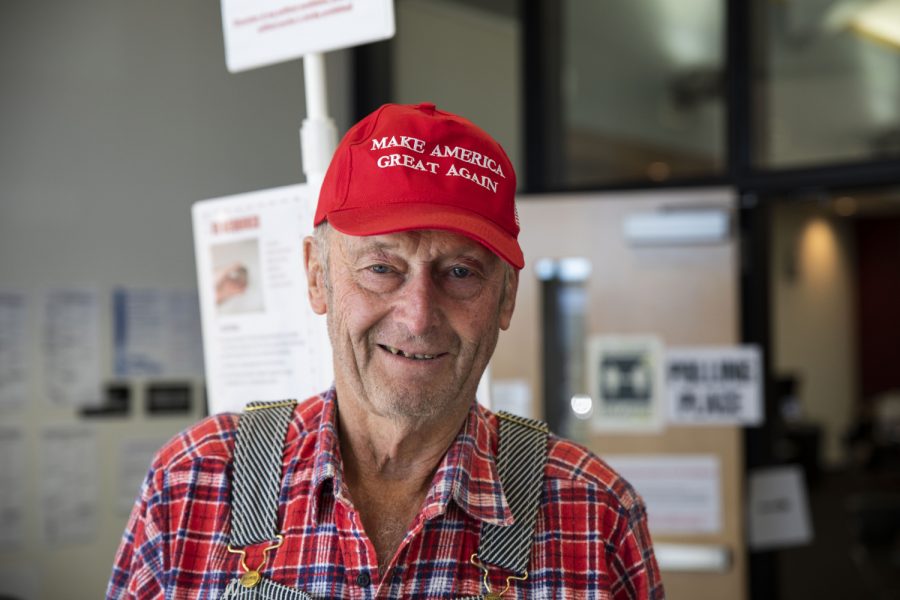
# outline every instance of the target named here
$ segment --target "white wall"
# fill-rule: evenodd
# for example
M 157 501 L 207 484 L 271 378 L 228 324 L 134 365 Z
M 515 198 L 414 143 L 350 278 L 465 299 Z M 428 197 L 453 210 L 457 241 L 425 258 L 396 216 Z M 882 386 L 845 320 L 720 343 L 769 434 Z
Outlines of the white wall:
M 773 217 L 772 279 L 771 284 L 773 361 L 775 373 L 799 375 L 799 395 L 805 420 L 821 425 L 823 429 L 822 457 L 826 466 L 839 466 L 844 459 L 841 437 L 849 425 L 857 392 L 857 355 L 855 325 L 855 248 L 851 222 L 829 216 L 814 203 L 776 205 Z
M 297 130 L 305 113 L 300 61 L 235 75 L 226 72 L 218 2 L 107 0 L 36 2 L 6 0 L 0 20 L 0 289 L 22 289 L 35 295 L 49 287 L 90 285 L 107 295 L 113 286 L 195 288 L 190 206 L 196 200 L 302 181 Z M 40 591 L 34 598 L 101 598 L 126 516 L 113 509 L 118 446 L 123 439 L 171 435 L 199 415 L 199 407 L 188 417 L 150 419 L 138 413 L 124 419 L 93 420 L 101 452 L 99 460 L 100 528 L 89 543 L 51 547 L 41 541 L 38 479 L 43 457 L 37 440 L 45 424 L 85 422 L 71 409 L 50 407 L 44 396 L 39 351 L 39 311 L 33 309 L 29 323 L 31 377 L 29 402 L 23 410 L 0 413 L 0 422 L 23 427 L 27 441 L 26 524 L 27 543 L 21 548 L 0 548 L 0 577 L 9 584 L 32 579 Z M 328 55 L 330 106 L 341 132 L 350 121 L 349 54 Z M 105 376 L 111 374 L 109 324 L 101 358 Z

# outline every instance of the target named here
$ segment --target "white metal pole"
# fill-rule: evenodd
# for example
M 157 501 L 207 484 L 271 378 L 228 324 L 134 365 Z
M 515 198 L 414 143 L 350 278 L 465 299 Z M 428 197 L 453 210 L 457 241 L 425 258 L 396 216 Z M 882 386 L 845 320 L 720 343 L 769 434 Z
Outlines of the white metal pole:
M 332 119 L 328 116 L 325 65 L 323 53 L 310 53 L 303 57 L 305 93 L 307 116 L 303 121 L 300 131 L 302 165 L 308 184 L 316 187 L 320 185 L 337 143 L 336 127 Z

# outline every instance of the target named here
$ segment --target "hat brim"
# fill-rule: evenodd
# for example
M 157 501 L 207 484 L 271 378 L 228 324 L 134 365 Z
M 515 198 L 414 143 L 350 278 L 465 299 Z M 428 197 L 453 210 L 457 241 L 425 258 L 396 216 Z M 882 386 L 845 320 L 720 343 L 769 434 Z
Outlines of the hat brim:
M 479 242 L 518 270 L 524 268 L 524 257 L 518 242 L 507 232 L 492 222 L 467 210 L 452 206 L 426 203 L 409 202 L 378 206 L 332 211 L 327 215 L 327 221 L 336 229 L 345 234 L 357 236 L 378 235 L 413 230 L 443 230 L 460 234 Z

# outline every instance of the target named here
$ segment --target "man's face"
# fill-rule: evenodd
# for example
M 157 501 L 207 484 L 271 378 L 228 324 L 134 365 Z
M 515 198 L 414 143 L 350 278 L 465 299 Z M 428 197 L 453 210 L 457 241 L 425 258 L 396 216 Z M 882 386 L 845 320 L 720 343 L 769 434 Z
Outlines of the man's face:
M 427 419 L 466 408 L 474 398 L 478 382 L 495 348 L 499 330 L 509 328 L 519 276 L 486 248 L 464 236 L 442 231 L 418 231 L 366 237 L 347 236 L 331 229 L 328 236 L 328 269 L 322 269 L 321 256 L 310 237 L 305 244 L 311 303 L 317 314 L 326 313 L 334 355 L 336 384 L 340 395 L 350 393 L 377 415 L 396 418 Z

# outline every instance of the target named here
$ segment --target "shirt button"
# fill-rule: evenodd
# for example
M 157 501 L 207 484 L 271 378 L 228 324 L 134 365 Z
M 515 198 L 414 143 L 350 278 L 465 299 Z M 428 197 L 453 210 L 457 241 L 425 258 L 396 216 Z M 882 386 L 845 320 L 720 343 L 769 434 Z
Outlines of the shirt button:
M 364 587 L 369 586 L 371 582 L 371 578 L 367 572 L 362 572 L 357 575 L 356 580 L 357 585 Z

